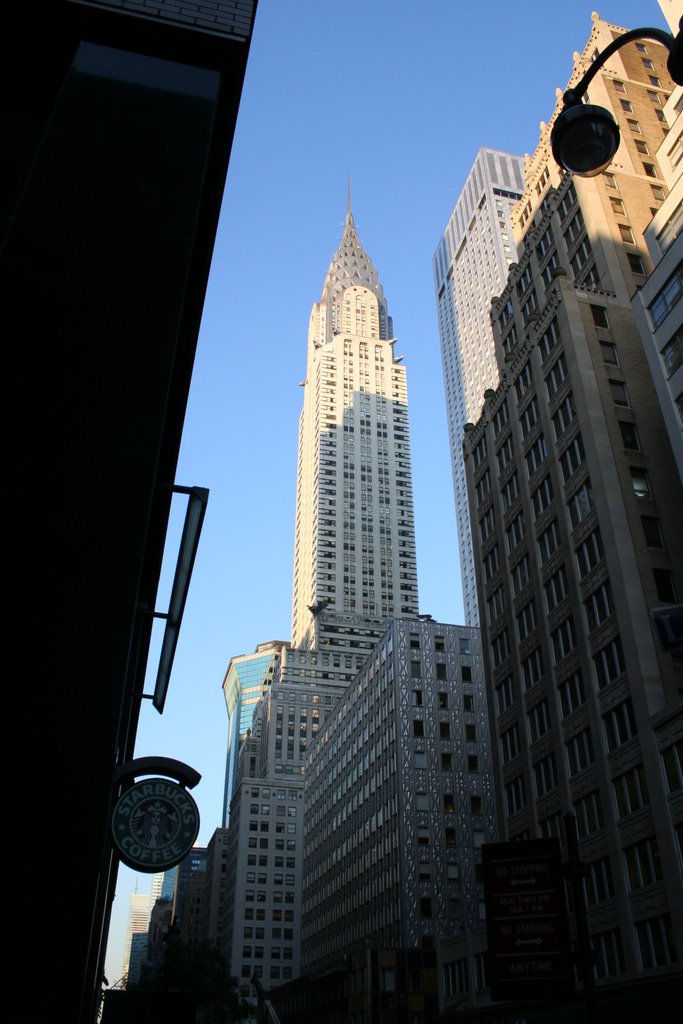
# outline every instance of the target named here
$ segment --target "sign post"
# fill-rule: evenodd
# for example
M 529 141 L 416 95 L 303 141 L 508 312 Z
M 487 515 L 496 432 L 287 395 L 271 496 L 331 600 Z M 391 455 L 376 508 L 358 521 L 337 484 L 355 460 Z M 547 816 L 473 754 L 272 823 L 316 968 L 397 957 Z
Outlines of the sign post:
M 539 839 L 526 841 L 485 844 L 482 848 L 491 988 L 493 999 L 531 999 L 566 993 L 571 987 L 569 944 L 559 840 L 553 839 Z

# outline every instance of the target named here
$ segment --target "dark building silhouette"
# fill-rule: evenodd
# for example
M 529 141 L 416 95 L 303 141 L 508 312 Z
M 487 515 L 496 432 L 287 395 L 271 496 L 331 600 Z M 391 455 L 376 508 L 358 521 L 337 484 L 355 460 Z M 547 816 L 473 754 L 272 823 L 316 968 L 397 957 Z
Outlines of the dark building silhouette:
M 132 758 L 155 601 L 197 336 L 257 0 L 181 3 L 54 0 L 13 6 L 5 17 L 4 38 L 15 57 L 2 63 L 14 69 L 2 148 L 3 213 L 1 277 L 6 349 L 11 355 L 17 459 L 10 476 L 26 512 L 16 547 L 22 558 L 15 594 L 23 609 L 33 608 L 31 640 L 18 645 L 15 662 L 23 680 L 13 686 L 8 715 L 23 757 L 11 785 L 20 814 L 12 820 L 32 849 L 31 878 L 51 877 L 50 888 L 22 886 L 20 949 L 38 984 L 15 1018 L 21 1021 L 93 1021 L 98 1002 L 109 915 L 117 869 L 109 838 L 114 769 Z M 41 671 L 27 681 L 26 648 L 41 650 Z M 36 920 L 45 922 L 36 942 Z

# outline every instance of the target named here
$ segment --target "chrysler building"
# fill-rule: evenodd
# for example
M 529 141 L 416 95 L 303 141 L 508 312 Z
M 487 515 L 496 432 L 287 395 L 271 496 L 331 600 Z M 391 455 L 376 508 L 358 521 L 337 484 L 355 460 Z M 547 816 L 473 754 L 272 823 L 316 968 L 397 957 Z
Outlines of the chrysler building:
M 343 237 L 327 273 L 319 302 L 315 303 L 310 316 L 304 402 L 299 425 L 298 470 L 294 569 L 292 645 L 297 648 L 317 648 L 321 639 L 318 635 L 319 613 L 325 609 L 354 617 L 389 618 L 417 617 L 418 598 L 407 400 L 406 372 L 395 352 L 392 323 L 377 272 L 358 238 L 349 199 Z

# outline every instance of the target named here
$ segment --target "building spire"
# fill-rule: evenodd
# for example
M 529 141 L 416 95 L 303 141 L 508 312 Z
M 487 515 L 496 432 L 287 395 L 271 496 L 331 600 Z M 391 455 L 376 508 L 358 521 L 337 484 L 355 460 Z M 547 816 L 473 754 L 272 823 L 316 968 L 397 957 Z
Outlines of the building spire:
M 353 223 L 352 206 L 351 196 L 350 173 L 347 178 L 347 223 L 350 217 L 352 223 Z

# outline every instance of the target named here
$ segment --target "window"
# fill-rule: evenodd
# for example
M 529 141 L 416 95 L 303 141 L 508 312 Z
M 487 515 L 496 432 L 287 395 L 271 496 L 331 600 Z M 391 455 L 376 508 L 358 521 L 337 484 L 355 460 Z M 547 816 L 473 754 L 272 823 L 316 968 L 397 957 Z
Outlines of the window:
M 536 471 L 540 468 L 547 455 L 547 446 L 543 434 L 540 434 L 529 450 L 526 456 L 527 469 L 529 477 L 532 477 Z
M 609 383 L 612 399 L 615 405 L 629 408 L 630 404 L 629 398 L 625 384 L 623 382 L 609 379 Z
M 638 733 L 630 697 L 622 702 L 603 716 L 608 750 L 611 752 L 630 740 Z
M 564 222 L 576 203 L 577 199 L 576 192 L 572 183 L 570 183 L 559 204 L 558 209 L 561 221 Z
M 678 330 L 672 338 L 662 349 L 660 354 L 666 370 L 667 376 L 671 376 L 683 362 L 683 328 Z
M 632 133 L 637 134 L 642 134 L 642 130 L 637 120 L 633 119 L 627 118 L 627 124 Z
M 536 396 L 534 395 L 526 407 L 520 418 L 520 422 L 523 436 L 527 435 L 538 420 L 539 416 L 539 410 Z
M 601 802 L 599 792 L 595 790 L 575 802 L 574 807 L 577 822 L 578 836 L 582 838 L 599 830 L 603 825 L 603 815 Z
M 677 741 L 671 746 L 661 751 L 662 762 L 669 792 L 674 792 L 683 787 L 683 741 Z
M 486 510 L 479 521 L 479 529 L 481 536 L 481 544 L 489 537 L 496 525 L 496 513 L 493 507 Z
M 606 581 L 588 596 L 584 603 L 589 631 L 592 631 L 608 619 L 613 612 L 614 608 L 610 584 Z
M 491 490 L 491 477 L 490 470 L 487 468 L 484 474 L 477 484 L 476 489 L 478 504 L 482 504 L 485 499 L 489 494 Z
M 590 939 L 594 954 L 596 975 L 598 979 L 621 975 L 624 971 L 624 960 L 620 932 L 616 929 L 593 934 Z
M 593 508 L 594 504 L 593 494 L 590 481 L 588 478 L 570 498 L 567 503 L 573 528 L 577 527 L 579 523 L 583 521 Z
M 527 716 L 529 728 L 529 734 L 531 742 L 534 742 L 547 733 L 550 728 L 550 719 L 548 705 L 547 699 L 545 699 L 528 711 Z
M 629 243 L 634 244 L 634 239 L 633 232 L 630 226 L 621 223 L 617 225 L 619 230 L 622 240 Z
M 559 691 L 563 717 L 567 717 L 575 711 L 585 703 L 585 690 L 581 671 L 577 670 L 560 684 Z
M 604 552 L 599 529 L 595 529 L 576 550 L 576 555 L 580 578 L 582 579 L 597 566 L 604 556 Z
M 613 682 L 625 671 L 625 663 L 620 638 L 616 637 L 600 650 L 593 658 L 598 686 L 601 689 Z
M 512 583 L 514 596 L 517 596 L 529 581 L 529 563 L 528 556 L 525 554 L 511 571 Z
M 575 418 L 576 411 L 573 394 L 570 392 L 560 405 L 557 411 L 553 417 L 553 422 L 556 439 L 559 439 Z
M 554 660 L 556 664 L 568 655 L 576 646 L 576 633 L 572 616 L 568 616 L 550 635 L 553 648 Z
M 519 775 L 505 786 L 505 792 L 507 811 L 507 815 L 512 815 L 522 810 L 526 805 L 526 797 L 525 786 L 523 777 Z
M 624 853 L 626 861 L 630 889 L 633 891 L 652 884 L 662 879 L 662 872 L 657 845 L 654 837 L 649 837 L 624 848 Z
M 683 290 L 683 263 L 680 263 L 673 275 L 665 283 L 649 307 L 650 314 L 654 328 L 659 327 L 680 297 Z
M 541 338 L 538 343 L 542 359 L 545 363 L 545 361 L 554 349 L 560 339 L 556 319 L 553 319 L 550 325 Z
M 420 737 L 424 736 L 424 721 L 420 719 L 416 719 L 413 723 L 413 736 Z
M 544 586 L 548 613 L 552 611 L 568 596 L 569 585 L 566 570 L 563 564 L 553 575 Z
M 664 549 L 664 544 L 660 524 L 658 519 L 654 517 L 642 516 L 641 520 L 646 541 L 648 547 L 660 549 Z
M 636 927 L 641 962 L 644 970 L 657 968 L 678 962 L 671 926 L 671 917 L 667 914 L 637 922 Z
M 520 642 L 524 641 L 536 627 L 538 623 L 536 609 L 535 600 L 532 598 L 521 610 L 516 617 L 519 638 Z
M 566 378 L 568 373 L 565 358 L 562 352 L 553 365 L 549 373 L 546 378 L 546 384 L 549 399 L 553 397 L 562 383 Z
M 630 467 L 631 477 L 634 495 L 639 499 L 652 499 L 652 494 L 650 488 L 649 480 L 646 472 L 642 469 L 634 467 Z
M 677 603 L 677 595 L 672 575 L 669 570 L 657 568 L 653 568 L 653 576 L 659 601 L 663 603 Z
M 532 377 L 530 363 L 526 362 L 515 382 L 515 388 L 518 400 L 520 400 L 532 384 Z
M 541 564 L 545 564 L 560 546 L 560 538 L 557 521 L 555 518 L 546 530 L 540 536 L 537 543 Z
M 542 651 L 538 646 L 530 655 L 521 662 L 522 678 L 525 693 L 543 678 L 544 671 Z
M 502 762 L 506 763 L 512 759 L 518 754 L 520 749 L 518 723 L 514 723 L 511 727 L 502 733 L 500 737 L 500 745 Z
M 649 797 L 643 765 L 641 763 L 613 780 L 613 785 L 619 817 L 627 817 L 642 808 L 649 805 Z
M 616 197 L 610 197 L 610 201 L 613 212 L 618 215 L 625 215 L 625 208 L 623 202 L 620 198 Z
M 614 174 L 610 172 L 603 172 L 603 178 L 605 182 L 606 187 L 616 190 L 617 186 L 616 179 Z
M 632 113 L 633 109 L 632 105 L 629 100 L 624 99 L 620 99 L 620 105 L 624 111 Z
M 586 453 L 584 450 L 584 441 L 580 433 L 576 435 L 567 445 L 565 451 L 560 457 L 560 467 L 562 471 L 562 479 L 564 483 L 568 482 L 581 465 L 586 457 Z
M 633 273 L 639 275 L 645 275 L 645 267 L 641 256 L 633 253 L 627 253 L 627 256 L 630 268 Z
M 496 543 L 484 560 L 484 571 L 485 581 L 488 582 L 495 574 L 499 569 L 499 564 L 498 547 Z
M 592 316 L 595 326 L 604 329 L 609 329 L 610 325 L 606 308 L 603 306 L 591 305 L 590 309 L 591 309 Z
M 606 365 L 616 366 L 620 366 L 620 364 L 617 347 L 614 343 L 600 341 L 600 348 L 603 361 Z
M 492 644 L 493 663 L 496 668 L 508 657 L 510 653 L 509 644 L 508 632 L 506 628 L 502 633 L 493 640 Z
M 504 510 L 507 512 L 518 496 L 519 492 L 518 476 L 515 471 L 501 491 Z
M 619 421 L 619 425 L 622 437 L 623 447 L 628 450 L 640 451 L 640 446 L 638 434 L 635 424 Z
M 513 680 L 512 675 L 508 675 L 496 688 L 496 698 L 498 713 L 501 714 L 513 705 L 514 701 Z
M 649 150 L 647 145 L 645 141 L 641 140 L 634 140 L 636 150 L 640 153 L 644 155 L 649 155 Z
M 498 587 L 487 601 L 489 624 L 493 624 L 496 620 L 503 612 L 505 608 L 505 600 L 503 587 Z
M 590 766 L 594 760 L 594 754 L 591 734 L 590 729 L 586 728 L 573 737 L 565 743 L 567 755 L 568 766 L 570 777 Z
M 533 765 L 534 780 L 538 798 L 558 786 L 558 777 L 556 764 L 554 755 L 551 753 Z
M 512 436 L 510 433 L 506 438 L 497 453 L 497 459 L 499 471 L 502 471 L 506 467 L 513 457 L 514 451 L 514 445 Z
M 504 401 L 497 411 L 493 419 L 494 432 L 497 436 L 506 425 L 509 421 L 509 417 L 507 401 Z
M 546 475 L 531 496 L 532 505 L 534 510 L 535 518 L 538 519 L 545 509 L 549 507 L 553 500 L 554 494 L 550 476 Z
M 525 529 L 523 513 L 519 513 L 512 522 L 510 526 L 506 529 L 507 547 L 509 555 L 521 542 L 525 535 Z

